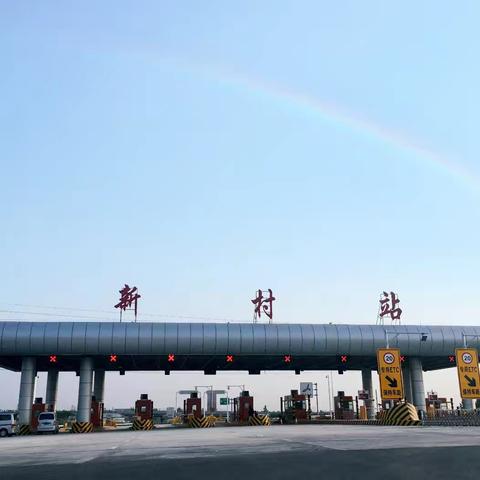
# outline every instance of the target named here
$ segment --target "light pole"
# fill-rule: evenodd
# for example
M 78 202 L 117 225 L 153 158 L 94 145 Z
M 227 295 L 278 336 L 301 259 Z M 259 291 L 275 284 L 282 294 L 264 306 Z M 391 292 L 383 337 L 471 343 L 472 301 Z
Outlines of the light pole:
M 329 375 L 326 375 L 327 382 L 328 386 L 328 396 L 329 404 L 330 418 L 333 419 L 331 404 L 331 395 L 330 384 L 330 380 Z
M 318 388 L 318 383 L 314 383 L 315 387 L 316 405 L 316 411 L 317 415 L 319 415 L 319 411 Z

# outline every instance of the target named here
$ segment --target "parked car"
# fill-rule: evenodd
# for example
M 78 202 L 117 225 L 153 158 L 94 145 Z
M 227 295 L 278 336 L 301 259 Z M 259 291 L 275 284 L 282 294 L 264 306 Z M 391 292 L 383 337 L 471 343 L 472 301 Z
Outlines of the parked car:
M 0 413 L 0 437 L 12 436 L 15 432 L 16 424 L 16 417 L 14 413 Z
M 41 412 L 38 417 L 38 421 L 37 434 L 41 434 L 45 432 L 58 433 L 59 428 L 55 412 Z

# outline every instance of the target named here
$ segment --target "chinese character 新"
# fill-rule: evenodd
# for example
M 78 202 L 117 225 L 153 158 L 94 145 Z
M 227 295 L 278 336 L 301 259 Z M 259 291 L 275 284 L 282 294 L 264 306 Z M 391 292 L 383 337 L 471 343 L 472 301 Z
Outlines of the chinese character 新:
M 273 310 L 272 305 L 275 300 L 271 289 L 268 289 L 269 296 L 267 298 L 263 296 L 263 291 L 258 289 L 256 298 L 250 301 L 255 305 L 254 314 L 254 320 L 261 317 L 262 310 L 269 318 L 271 320 L 273 316 Z
M 124 288 L 119 291 L 120 295 L 120 299 L 118 303 L 114 307 L 120 309 L 120 321 L 122 317 L 122 311 L 129 309 L 131 309 L 133 303 L 133 308 L 135 315 L 135 322 L 137 318 L 137 300 L 142 296 L 138 294 L 137 287 L 129 287 L 129 285 L 125 284 Z

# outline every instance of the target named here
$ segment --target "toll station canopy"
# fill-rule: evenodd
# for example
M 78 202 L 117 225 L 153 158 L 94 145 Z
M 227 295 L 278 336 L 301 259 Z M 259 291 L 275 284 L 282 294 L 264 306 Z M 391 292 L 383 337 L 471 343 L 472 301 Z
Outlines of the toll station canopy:
M 465 340 L 470 347 L 479 348 L 480 327 L 405 325 L 299 324 L 225 323 L 173 323 L 55 322 L 38 322 L 0 321 L 0 367 L 20 372 L 23 357 L 36 356 L 38 371 L 56 368 L 61 371 L 78 371 L 80 359 L 85 356 L 92 357 L 96 367 L 111 370 L 162 370 L 166 373 L 176 370 L 201 370 L 210 375 L 219 370 L 244 370 L 256 375 L 262 370 L 358 370 L 364 368 L 376 368 L 376 349 L 385 347 L 388 340 L 390 347 L 400 347 L 403 361 L 408 362 L 409 357 L 421 358 L 424 371 L 455 366 L 455 348 L 463 348 Z

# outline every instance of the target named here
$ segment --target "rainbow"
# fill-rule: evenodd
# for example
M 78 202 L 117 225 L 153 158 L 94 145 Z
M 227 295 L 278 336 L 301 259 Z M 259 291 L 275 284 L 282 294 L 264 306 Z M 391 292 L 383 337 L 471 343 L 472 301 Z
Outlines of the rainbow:
M 361 134 L 375 141 L 379 141 L 398 151 L 405 152 L 419 161 L 426 163 L 454 179 L 458 179 L 475 191 L 480 193 L 480 176 L 463 165 L 438 152 L 426 147 L 402 134 L 360 117 L 344 110 L 333 104 L 321 100 L 313 96 L 286 88 L 259 78 L 230 71 L 221 68 L 181 61 L 177 58 L 162 58 L 163 64 L 174 64 L 176 68 L 195 75 L 200 75 L 215 82 L 243 90 L 256 95 L 269 98 L 281 104 L 288 104 L 309 114 L 314 113 L 325 121 Z

